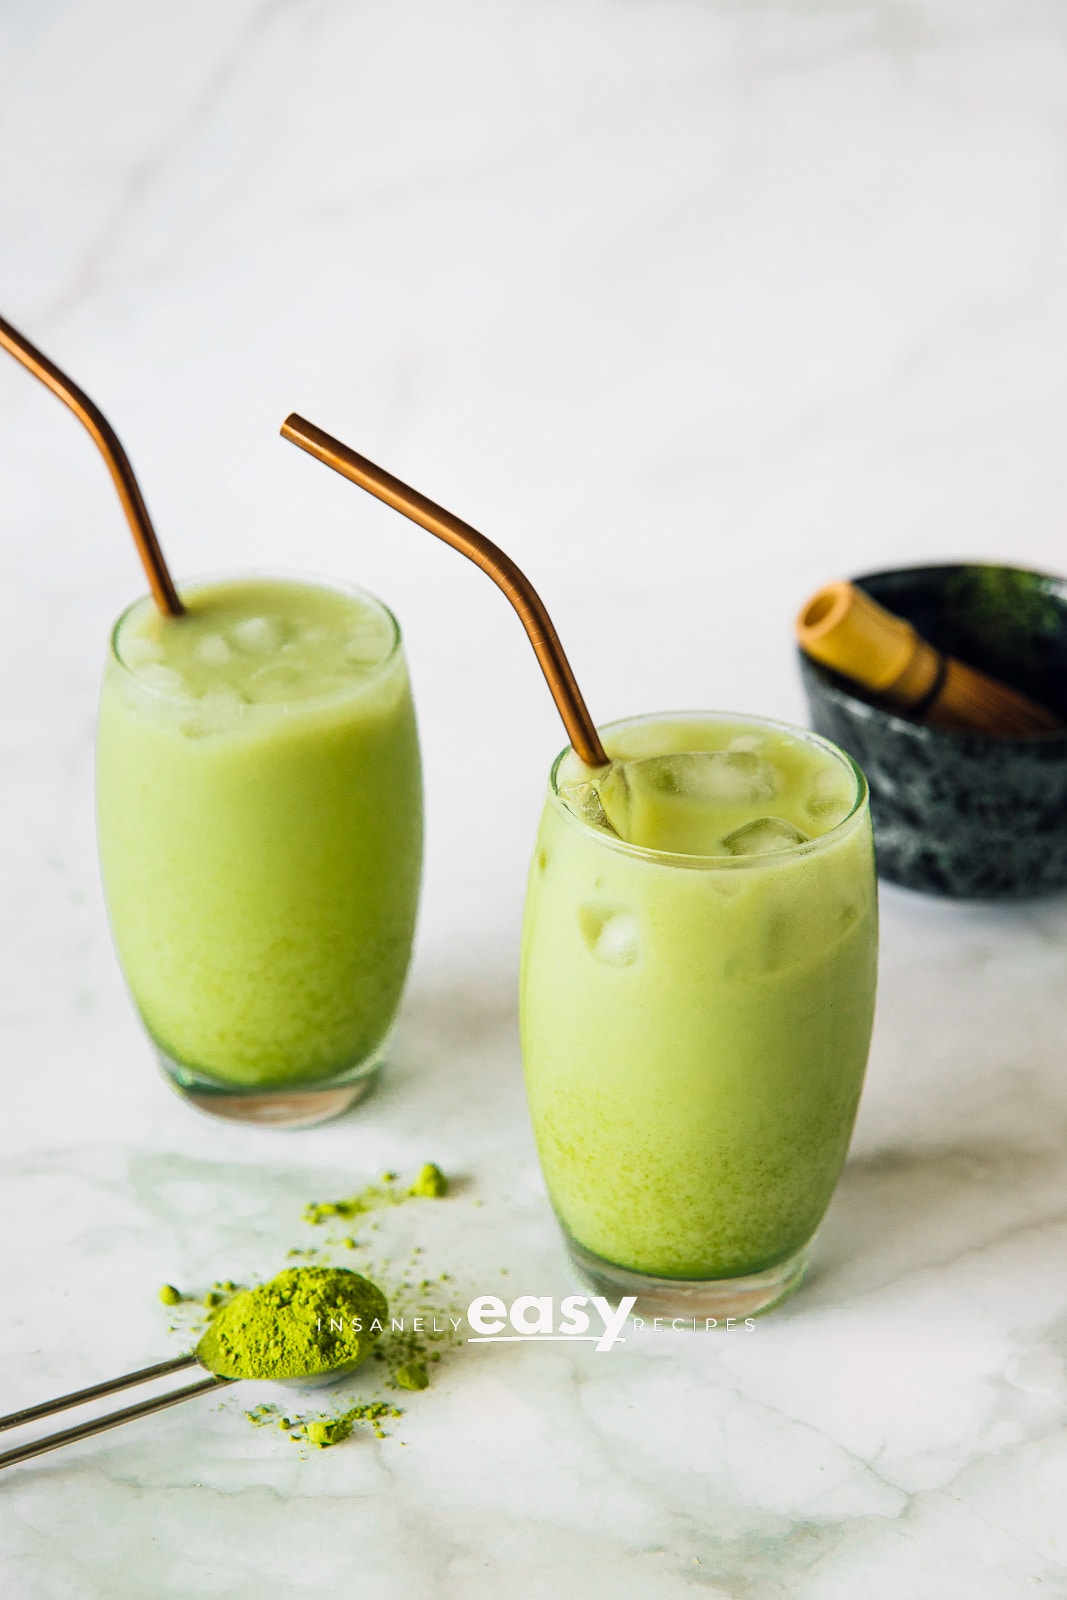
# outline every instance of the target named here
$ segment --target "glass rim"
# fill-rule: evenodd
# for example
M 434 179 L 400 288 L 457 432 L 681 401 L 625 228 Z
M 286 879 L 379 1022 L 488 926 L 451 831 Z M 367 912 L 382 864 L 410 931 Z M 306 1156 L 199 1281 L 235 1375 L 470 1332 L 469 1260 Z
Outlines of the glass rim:
M 376 681 L 395 660 L 402 649 L 403 639 L 399 621 L 389 606 L 371 591 L 344 581 L 274 570 L 198 575 L 181 581 L 179 592 L 192 592 L 199 588 L 245 582 L 290 583 L 313 589 L 327 590 L 369 602 L 385 617 L 391 629 L 392 636 L 388 651 L 350 690 L 335 690 L 309 696 L 295 703 L 305 708 L 343 698 L 350 693 L 359 693 Z M 140 691 L 164 703 L 195 706 L 200 702 L 197 696 L 163 689 L 142 678 L 135 667 L 122 658 L 119 642 L 120 631 L 132 614 L 146 603 L 154 605 L 151 594 L 145 593 L 128 604 L 121 612 L 110 630 L 108 656 Z M 284 705 L 284 701 L 271 704 L 275 710 Z
M 849 769 L 856 780 L 856 797 L 848 813 L 823 834 L 782 851 L 746 856 L 715 856 L 684 854 L 635 845 L 595 827 L 578 817 L 558 792 L 557 780 L 561 765 L 574 749 L 569 744 L 555 757 L 549 773 L 548 799 L 557 813 L 599 844 L 633 858 L 689 870 L 716 871 L 749 870 L 812 856 L 840 841 L 844 829 L 851 832 L 869 806 L 869 786 L 861 767 L 847 751 L 810 729 L 770 717 L 726 711 L 694 711 L 651 712 L 617 719 L 597 727 L 601 736 L 610 736 L 613 730 L 653 723 L 696 721 L 754 725 L 800 737 L 826 751 Z

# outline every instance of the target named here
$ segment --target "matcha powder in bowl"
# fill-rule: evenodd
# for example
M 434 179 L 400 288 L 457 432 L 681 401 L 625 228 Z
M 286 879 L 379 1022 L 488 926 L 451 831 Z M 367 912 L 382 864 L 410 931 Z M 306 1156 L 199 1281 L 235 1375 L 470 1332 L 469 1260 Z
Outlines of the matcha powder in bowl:
M 228 1378 L 274 1381 L 329 1378 L 353 1369 L 367 1357 L 389 1314 L 386 1298 L 374 1283 L 356 1273 L 342 1268 L 303 1267 L 285 1270 L 265 1284 L 238 1293 L 217 1311 L 196 1348 L 197 1359 L 211 1372 Z

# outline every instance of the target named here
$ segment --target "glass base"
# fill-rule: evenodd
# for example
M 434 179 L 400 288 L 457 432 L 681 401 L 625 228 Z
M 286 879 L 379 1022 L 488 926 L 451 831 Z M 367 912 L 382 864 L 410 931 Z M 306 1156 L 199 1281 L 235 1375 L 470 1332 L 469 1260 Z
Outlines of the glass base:
M 155 1045 L 156 1056 L 165 1080 L 180 1096 L 200 1111 L 222 1119 L 278 1128 L 305 1128 L 339 1117 L 371 1093 L 381 1074 L 384 1049 L 357 1069 L 338 1075 L 324 1083 L 299 1083 L 269 1087 L 227 1085 L 205 1078 L 182 1065 Z
M 651 1318 L 694 1319 L 705 1326 L 712 1317 L 723 1328 L 727 1319 L 741 1319 L 766 1313 L 785 1299 L 799 1286 L 808 1265 L 810 1245 L 784 1262 L 755 1274 L 732 1278 L 693 1280 L 664 1278 L 632 1271 L 599 1258 L 562 1230 L 569 1260 L 583 1289 L 617 1303 L 625 1296 L 636 1296 L 634 1315 Z

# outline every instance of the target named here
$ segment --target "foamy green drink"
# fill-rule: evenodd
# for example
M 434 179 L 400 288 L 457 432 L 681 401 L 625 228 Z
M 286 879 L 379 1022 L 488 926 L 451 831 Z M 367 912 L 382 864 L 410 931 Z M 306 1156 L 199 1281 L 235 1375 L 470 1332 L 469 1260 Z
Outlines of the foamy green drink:
M 877 940 L 874 859 L 865 781 L 850 759 L 815 735 L 780 724 L 709 716 L 639 718 L 604 730 L 604 746 L 617 763 L 607 776 L 590 774 L 569 750 L 555 764 L 530 873 L 522 954 L 521 1031 L 528 1096 L 546 1184 L 580 1275 L 606 1293 L 641 1295 L 654 1310 L 742 1315 L 768 1308 L 795 1285 L 844 1163 L 863 1080 L 873 1016 Z
M 125 613 L 114 630 L 101 698 L 97 754 L 98 836 L 112 933 L 130 991 L 169 1076 L 199 1104 L 228 1115 L 283 1122 L 312 1122 L 346 1107 L 366 1086 L 381 1058 L 398 1006 L 411 951 L 421 873 L 422 813 L 419 749 L 409 682 L 395 618 L 378 601 L 358 591 L 285 580 L 247 578 L 182 589 L 187 615 L 172 619 L 144 599 Z

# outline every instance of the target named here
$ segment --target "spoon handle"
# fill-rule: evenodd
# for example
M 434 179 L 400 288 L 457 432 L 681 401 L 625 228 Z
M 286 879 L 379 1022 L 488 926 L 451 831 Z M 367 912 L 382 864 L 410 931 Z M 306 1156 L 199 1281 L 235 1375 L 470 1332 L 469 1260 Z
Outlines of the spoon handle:
M 192 1385 L 137 1404 L 69 1429 L 59 1431 L 0 1454 L 0 1469 L 10 1466 L 156 1412 L 226 1385 L 236 1380 L 224 1377 L 212 1376 Z
M 198 1365 L 196 1354 L 188 1353 L 181 1356 L 137 1370 L 46 1402 L 14 1412 L 0 1418 L 0 1431 L 17 1427 L 121 1390 Z

